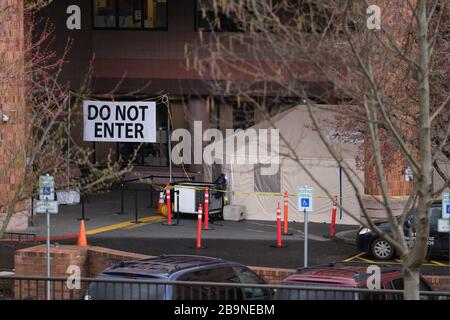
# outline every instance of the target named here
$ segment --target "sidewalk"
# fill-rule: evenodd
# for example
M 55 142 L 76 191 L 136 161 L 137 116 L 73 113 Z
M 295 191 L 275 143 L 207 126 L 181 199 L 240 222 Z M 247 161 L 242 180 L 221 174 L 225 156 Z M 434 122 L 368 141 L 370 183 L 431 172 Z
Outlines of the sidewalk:
M 114 190 L 107 193 L 92 195 L 87 195 L 85 202 L 85 214 L 87 231 L 115 226 L 119 227 L 122 225 L 126 226 L 129 221 L 135 220 L 135 198 L 134 189 L 129 189 L 124 191 L 124 214 L 120 214 L 121 208 L 121 194 L 120 190 Z M 82 210 L 81 204 L 75 204 L 73 205 L 59 205 L 59 213 L 56 215 L 51 215 L 51 237 L 70 237 L 78 234 L 80 225 L 79 220 L 81 218 Z M 140 185 L 136 184 L 138 192 L 138 204 L 137 209 L 138 215 L 138 219 L 152 220 L 153 219 L 158 220 L 161 216 L 156 213 L 154 209 L 150 208 L 150 203 L 151 197 L 147 189 L 142 188 Z M 46 215 L 35 214 L 30 224 L 31 226 L 24 232 L 36 234 L 37 238 L 46 237 Z M 156 204 L 158 199 L 152 199 Z
M 155 212 L 154 208 L 150 208 L 150 195 L 147 189 L 139 189 L 138 194 L 138 219 L 144 223 L 135 224 L 131 223 L 135 220 L 135 195 L 133 189 L 125 191 L 124 198 L 124 214 L 119 214 L 121 209 L 120 202 L 120 190 L 116 190 L 102 194 L 88 196 L 85 205 L 86 228 L 88 236 L 94 234 L 98 237 L 120 237 L 158 239 L 195 239 L 197 220 L 193 217 L 181 217 L 179 226 L 172 227 L 162 226 L 160 222 L 166 219 Z M 245 220 L 240 222 L 228 221 L 220 221 L 209 223 L 214 230 L 203 232 L 203 238 L 208 239 L 264 240 L 276 241 L 276 221 Z M 79 231 L 79 219 L 81 215 L 81 204 L 75 205 L 60 205 L 59 214 L 51 216 L 51 240 L 75 239 Z M 321 223 L 309 223 L 309 240 L 322 242 L 329 241 L 329 224 Z M 41 239 L 46 237 L 46 215 L 35 215 L 32 226 L 25 231 L 34 234 Z M 293 235 L 283 236 L 283 241 L 304 241 L 304 224 L 297 222 L 289 222 L 289 230 Z M 356 227 L 346 225 L 336 225 L 336 239 L 341 232 L 351 231 Z M 159 199 L 154 199 L 155 204 Z

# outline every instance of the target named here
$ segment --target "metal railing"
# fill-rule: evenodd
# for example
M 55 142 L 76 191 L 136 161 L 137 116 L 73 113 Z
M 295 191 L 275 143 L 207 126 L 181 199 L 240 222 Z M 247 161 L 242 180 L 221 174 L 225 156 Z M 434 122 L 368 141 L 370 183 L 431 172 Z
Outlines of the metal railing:
M 1 276 L 0 281 L 0 300 L 44 300 L 48 299 L 55 300 L 399 300 L 403 299 L 403 290 L 372 290 L 368 289 L 310 285 L 278 285 L 256 284 L 182 281 L 118 279 L 108 278 L 102 279 L 82 278 L 78 279 L 66 278 L 26 277 L 20 276 Z M 450 300 L 450 292 L 425 291 L 420 293 L 421 299 L 436 300 Z M 47 296 L 47 286 L 50 286 L 50 297 Z
M 23 241 L 32 242 L 36 241 L 36 234 L 31 233 L 19 232 L 4 232 L 3 235 L 2 240 L 9 241 L 16 241 L 20 242 Z

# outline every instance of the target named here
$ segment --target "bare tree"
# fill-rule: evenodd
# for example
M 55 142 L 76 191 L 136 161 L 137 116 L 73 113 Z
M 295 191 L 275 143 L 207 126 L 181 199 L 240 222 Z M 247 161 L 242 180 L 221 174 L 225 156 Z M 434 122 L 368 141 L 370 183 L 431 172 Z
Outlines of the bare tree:
M 11 57 L 7 46 L 0 47 L 5 51 L 0 51 L 0 74 L 3 85 L 0 89 L 9 90 L 22 90 L 26 107 L 16 114 L 13 123 L 16 143 L 3 145 L 3 153 L 8 156 L 3 158 L 0 168 L 0 179 L 3 184 L 13 184 L 12 193 L 6 195 L 0 205 L 7 212 L 0 227 L 0 239 L 6 230 L 12 217 L 17 210 L 18 204 L 27 202 L 37 187 L 39 175 L 50 174 L 62 178 L 58 187 L 75 189 L 85 193 L 108 189 L 119 178 L 131 170 L 139 148 L 124 161 L 120 156 L 116 161 L 111 150 L 101 167 L 93 161 L 92 149 L 77 143 L 70 132 L 70 127 L 74 125 L 74 109 L 70 105 L 81 105 L 81 100 L 89 94 L 91 69 L 87 74 L 80 94 L 74 96 L 61 76 L 73 41 L 68 39 L 65 49 L 60 55 L 50 48 L 54 39 L 53 26 L 45 20 L 37 20 L 36 13 L 50 1 L 27 1 L 24 8 L 17 6 L 0 6 L 0 32 L 4 33 L 1 38 L 8 39 L 12 21 L 6 17 L 16 17 L 23 14 L 25 22 L 23 36 L 15 39 L 23 51 L 15 57 Z M 114 96 L 115 88 L 107 95 Z M 85 174 L 76 174 L 81 169 Z
M 206 30 L 200 31 L 197 42 L 186 47 L 186 67 L 196 69 L 199 74 L 211 79 L 211 90 L 218 95 L 235 95 L 251 104 L 274 127 L 271 117 L 275 111 L 269 106 L 306 104 L 312 124 L 332 157 L 343 170 L 354 190 L 363 218 L 343 207 L 344 211 L 362 225 L 371 229 L 393 246 L 400 257 L 404 275 L 404 298 L 419 299 L 419 272 L 426 257 L 429 235 L 429 207 L 442 190 L 433 190 L 432 172 L 438 158 L 448 157 L 449 115 L 448 70 L 449 52 L 448 48 L 449 0 L 415 0 L 374 3 L 360 0 L 274 0 L 260 1 L 248 0 L 212 1 L 210 6 L 202 6 L 203 18 L 210 22 Z M 352 168 L 332 145 L 315 114 L 323 102 L 340 104 L 334 123 L 338 138 L 347 139 L 355 134 L 363 135 L 363 163 L 373 168 L 381 197 L 371 197 L 384 207 L 392 232 L 386 234 L 377 226 L 366 210 Z M 392 157 L 398 158 L 411 168 L 414 174 L 413 188 L 400 217 L 395 216 L 386 175 Z M 332 194 L 311 174 L 301 157 L 282 135 L 280 140 L 288 146 L 289 154 L 332 201 Z M 416 232 L 415 241 L 408 240 L 403 231 L 406 215 L 414 208 L 415 215 L 410 230 Z M 379 8 L 381 12 L 381 25 L 377 26 L 376 12 Z M 441 171 L 445 183 L 448 187 L 449 178 Z M 222 32 L 231 25 L 235 32 Z M 311 86 L 312 82 L 320 85 L 319 91 Z

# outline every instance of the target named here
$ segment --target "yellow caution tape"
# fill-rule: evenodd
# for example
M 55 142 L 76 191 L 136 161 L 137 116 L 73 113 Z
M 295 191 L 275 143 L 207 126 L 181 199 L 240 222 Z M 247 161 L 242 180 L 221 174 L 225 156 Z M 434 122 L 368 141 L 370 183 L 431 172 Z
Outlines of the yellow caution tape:
M 251 192 L 237 191 L 218 189 L 206 187 L 196 187 L 181 185 L 174 185 L 169 187 L 170 189 L 174 189 L 178 187 L 182 187 L 183 189 L 187 189 L 199 191 L 204 191 L 207 189 L 212 192 L 216 192 L 229 193 L 233 195 L 240 195 L 259 196 L 272 197 L 270 196 L 277 197 L 284 197 L 284 193 L 271 193 Z M 313 196 L 313 198 L 318 199 L 329 199 L 329 197 L 325 195 L 326 196 L 322 196 L 316 195 L 318 196 Z M 167 186 L 163 186 L 159 188 L 159 191 L 163 191 L 167 190 Z M 298 197 L 298 195 L 296 194 L 288 194 L 288 197 Z M 349 199 L 352 197 L 345 196 L 347 197 L 343 197 L 343 199 L 345 198 Z
M 174 185 L 169 188 L 174 189 L 177 187 L 181 187 L 185 189 L 189 189 L 199 191 L 204 191 L 207 189 L 212 192 L 216 192 L 229 193 L 233 195 L 245 195 L 252 196 L 273 197 L 284 197 L 284 193 L 271 193 L 251 192 L 237 191 L 218 189 L 207 187 L 197 187 L 182 185 Z M 328 199 L 332 201 L 329 196 L 325 195 L 317 195 L 312 197 L 315 199 Z M 395 199 L 403 199 L 408 197 L 406 196 L 388 196 L 388 198 Z M 298 198 L 298 193 L 288 193 L 288 197 L 294 198 Z M 364 198 L 375 198 L 380 196 L 367 195 L 363 195 Z M 166 185 L 158 188 L 160 192 L 161 191 L 165 191 L 167 189 Z M 352 199 L 355 197 L 347 196 L 343 196 L 342 199 Z M 337 194 L 335 197 L 340 198 Z

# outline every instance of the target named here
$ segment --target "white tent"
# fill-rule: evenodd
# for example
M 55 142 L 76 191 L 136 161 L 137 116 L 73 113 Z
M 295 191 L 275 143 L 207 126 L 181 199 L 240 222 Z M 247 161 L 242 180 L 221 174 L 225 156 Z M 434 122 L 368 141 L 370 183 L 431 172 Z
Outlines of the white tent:
M 301 161 L 312 174 L 314 178 L 332 194 L 339 195 L 340 187 L 339 167 L 314 129 L 306 106 L 301 105 L 283 112 L 272 118 L 272 126 L 268 121 L 263 121 L 248 129 L 214 142 L 208 146 L 209 150 L 214 149 L 213 157 L 217 162 L 222 164 L 205 165 L 205 180 L 213 180 L 219 171 L 226 174 L 229 181 L 229 188 L 233 193 L 230 200 L 232 204 L 244 206 L 247 214 L 247 219 L 264 220 L 275 220 L 277 203 L 283 208 L 283 197 L 276 195 L 288 191 L 290 212 L 289 220 L 303 221 L 303 214 L 297 212 L 297 191 L 299 187 L 306 185 L 314 187 L 314 196 L 313 211 L 309 216 L 309 220 L 313 222 L 330 222 L 332 203 L 326 195 L 306 172 L 289 155 L 289 147 L 295 150 Z M 345 143 L 332 139 L 331 144 L 333 149 L 340 153 L 355 174 L 358 190 L 363 193 L 364 176 L 363 172 L 357 169 L 355 161 L 358 148 L 357 143 Z M 323 134 L 328 137 L 333 133 L 329 120 L 334 118 L 337 106 L 320 105 L 314 108 L 314 115 L 318 120 Z M 342 196 L 343 205 L 349 212 L 359 217 L 360 210 L 356 200 L 354 189 L 342 173 Z M 265 133 L 269 145 L 265 146 L 261 141 L 265 129 L 280 129 L 279 152 L 272 146 L 277 143 L 276 139 L 272 141 L 269 134 Z M 279 161 L 279 169 L 277 173 L 272 175 L 263 175 L 260 167 L 269 164 L 276 168 L 277 157 Z M 337 223 L 344 224 L 357 224 L 349 215 L 343 212 L 341 217 L 338 209 Z M 229 146 L 236 144 L 234 162 L 230 160 Z

